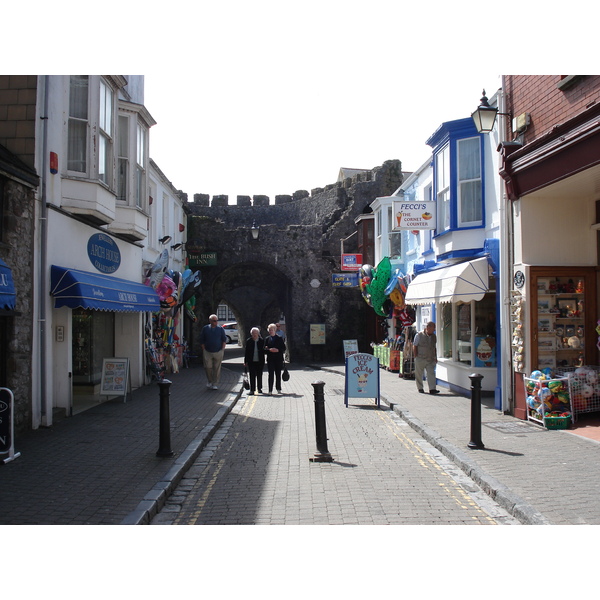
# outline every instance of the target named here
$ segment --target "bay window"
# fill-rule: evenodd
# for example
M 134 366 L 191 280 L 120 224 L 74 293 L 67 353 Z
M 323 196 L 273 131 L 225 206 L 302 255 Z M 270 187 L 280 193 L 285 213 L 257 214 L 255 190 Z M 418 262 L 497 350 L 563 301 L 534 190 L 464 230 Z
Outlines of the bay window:
M 449 145 L 446 145 L 441 151 L 436 154 L 435 164 L 436 168 L 437 210 L 437 228 L 438 232 L 442 232 L 450 228 L 450 156 Z
M 100 82 L 100 99 L 99 122 L 99 149 L 98 154 L 99 158 L 98 173 L 99 180 L 110 186 L 112 185 L 112 159 L 113 153 L 112 149 L 113 131 L 113 92 L 102 79 Z
M 82 75 L 70 76 L 69 97 L 68 138 L 67 165 L 67 170 L 83 173 L 87 173 L 87 137 L 88 127 L 89 77 Z
M 482 225 L 482 194 L 480 137 L 474 137 L 457 141 L 458 168 L 458 180 L 457 184 L 458 198 L 458 227 Z

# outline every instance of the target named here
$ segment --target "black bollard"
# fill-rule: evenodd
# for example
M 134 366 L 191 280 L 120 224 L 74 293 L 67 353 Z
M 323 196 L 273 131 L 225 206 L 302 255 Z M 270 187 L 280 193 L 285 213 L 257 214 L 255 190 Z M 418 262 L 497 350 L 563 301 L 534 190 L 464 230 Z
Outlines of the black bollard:
M 325 415 L 324 382 L 320 381 L 316 381 L 311 384 L 314 389 L 315 415 L 317 453 L 309 460 L 313 462 L 332 462 L 333 458 L 329 452 L 327 446 L 326 419 Z
M 159 457 L 169 457 L 173 455 L 173 451 L 171 450 L 170 425 L 169 388 L 172 382 L 166 379 L 162 379 L 158 384 L 160 391 L 160 408 L 159 437 L 159 448 L 155 455 Z
M 481 381 L 483 376 L 479 374 L 473 374 L 468 377 L 471 379 L 471 440 L 468 444 L 468 447 L 472 449 L 481 449 L 485 447 L 481 439 Z

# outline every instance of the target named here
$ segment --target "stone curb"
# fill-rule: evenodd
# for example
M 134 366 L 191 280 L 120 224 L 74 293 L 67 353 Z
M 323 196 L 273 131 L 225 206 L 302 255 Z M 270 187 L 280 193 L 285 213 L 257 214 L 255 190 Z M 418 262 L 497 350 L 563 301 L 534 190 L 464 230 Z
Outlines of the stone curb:
M 503 508 L 522 523 L 528 525 L 551 525 L 551 521 L 513 492 L 506 486 L 488 474 L 478 465 L 470 459 L 469 455 L 446 440 L 437 432 L 423 423 L 408 411 L 400 407 L 397 401 L 393 401 L 381 394 L 381 399 L 412 428 L 416 431 L 427 441 L 453 462 L 487 494 Z M 327 371 L 342 376 L 339 370 L 313 365 L 308 365 L 312 368 Z
M 200 453 L 212 438 L 240 398 L 243 392 L 243 380 L 241 376 L 232 389 L 240 388 L 236 391 L 231 391 L 229 399 L 225 401 L 216 414 L 197 436 L 177 458 L 173 464 L 157 484 L 147 493 L 137 507 L 121 521 L 120 525 L 147 525 L 160 510 Z

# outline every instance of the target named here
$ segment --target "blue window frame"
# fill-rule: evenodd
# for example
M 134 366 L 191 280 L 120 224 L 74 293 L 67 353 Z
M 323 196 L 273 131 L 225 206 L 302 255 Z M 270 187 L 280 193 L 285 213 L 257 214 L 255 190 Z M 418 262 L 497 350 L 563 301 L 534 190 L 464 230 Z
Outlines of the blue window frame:
M 476 130 L 471 118 L 443 123 L 427 142 L 433 149 L 434 188 L 433 195 L 437 203 L 437 236 L 454 230 L 483 227 L 485 222 L 483 159 L 483 150 L 482 137 Z

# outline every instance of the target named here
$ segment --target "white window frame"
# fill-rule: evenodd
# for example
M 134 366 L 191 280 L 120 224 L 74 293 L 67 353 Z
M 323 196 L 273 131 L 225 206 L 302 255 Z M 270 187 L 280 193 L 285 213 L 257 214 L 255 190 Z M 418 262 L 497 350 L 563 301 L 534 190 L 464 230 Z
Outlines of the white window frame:
M 67 170 L 80 176 L 84 175 L 88 175 L 89 163 L 89 142 L 88 133 L 90 124 L 89 121 L 91 112 L 90 107 L 90 97 L 91 77 L 86 75 L 71 75 L 69 78 L 69 84 L 67 98 L 67 111 L 68 115 L 67 134 Z M 83 89 L 83 83 L 85 80 L 85 98 L 81 103 L 79 110 L 75 111 L 71 101 L 75 90 L 78 87 Z
M 99 136 L 98 159 L 98 179 L 111 188 L 113 184 L 113 150 L 114 130 L 115 98 L 114 90 L 101 78 L 99 88 Z
M 479 137 L 471 137 L 456 140 L 457 166 L 456 178 L 457 184 L 457 227 L 460 228 L 481 226 L 483 223 L 483 199 L 481 155 L 481 142 Z M 477 166 L 478 176 L 469 178 L 461 179 L 461 163 L 465 156 L 461 151 L 461 146 L 468 142 L 472 144 L 474 140 L 476 141 L 477 153 Z M 480 213 L 480 219 L 469 220 L 463 219 L 463 190 L 463 186 L 470 185 L 478 183 L 479 194 L 478 205 L 473 208 Z
M 449 230 L 451 225 L 450 187 L 450 147 L 447 143 L 436 155 L 436 179 L 437 225 L 437 231 L 441 232 Z

